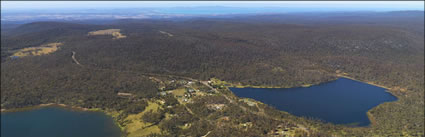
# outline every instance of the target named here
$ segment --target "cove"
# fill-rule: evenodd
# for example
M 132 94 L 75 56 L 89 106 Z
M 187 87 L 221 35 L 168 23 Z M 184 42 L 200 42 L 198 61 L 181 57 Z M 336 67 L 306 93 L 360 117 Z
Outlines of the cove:
M 367 111 L 380 104 L 386 102 L 394 101 L 398 99 L 387 91 L 386 93 L 386 89 L 346 78 L 339 78 L 337 80 L 309 87 L 289 88 L 229 88 L 234 94 L 240 97 L 251 98 L 257 100 L 274 107 L 279 110 L 288 112 L 294 115 L 318 119 L 336 124 L 346 124 L 360 126 L 366 126 L 371 124 L 367 115 Z
M 32 109 L 27 111 L 9 112 L 1 113 L 1 137 L 121 137 L 121 132 L 118 126 L 114 124 L 113 119 L 101 112 L 78 111 L 74 110 L 67 109 L 59 107 L 43 107 L 36 109 Z

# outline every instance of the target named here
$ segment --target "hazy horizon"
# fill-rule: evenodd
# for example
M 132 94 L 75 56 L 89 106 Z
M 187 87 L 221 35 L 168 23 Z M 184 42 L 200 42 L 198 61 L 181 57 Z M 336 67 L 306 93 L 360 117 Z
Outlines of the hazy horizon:
M 266 1 L 262 2 L 258 1 L 1 1 L 1 12 L 25 12 L 32 11 L 30 12 L 45 11 L 57 12 L 66 11 L 89 10 L 102 10 L 123 9 L 146 8 L 156 9 L 167 8 L 171 8 L 183 10 L 187 8 L 218 7 L 227 8 L 239 8 L 260 9 L 259 13 L 261 9 L 274 8 L 287 9 L 287 12 L 319 11 L 386 11 L 409 10 L 424 10 L 424 1 Z M 237 13 L 242 11 L 227 11 L 230 13 Z M 268 12 L 266 9 L 264 12 Z
M 270 14 L 301 13 L 349 12 L 378 12 L 401 11 L 424 11 L 424 1 L 409 1 L 405 2 L 399 1 L 311 1 L 221 1 L 1 1 L 1 19 L 2 23 L 7 21 L 17 22 L 15 21 L 24 22 L 54 20 L 77 20 L 104 19 L 108 20 L 113 19 L 142 19 L 165 18 L 208 17 L 218 17 L 239 15 Z

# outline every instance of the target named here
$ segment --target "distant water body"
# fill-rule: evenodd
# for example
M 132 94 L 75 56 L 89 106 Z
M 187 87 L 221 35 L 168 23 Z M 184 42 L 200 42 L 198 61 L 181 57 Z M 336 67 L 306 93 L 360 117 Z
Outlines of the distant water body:
M 370 124 L 369 120 L 366 113 L 369 110 L 384 102 L 397 101 L 396 97 L 389 93 L 383 88 L 345 78 L 339 78 L 338 80 L 309 87 L 291 88 L 229 88 L 233 93 L 240 97 L 251 98 L 257 100 L 274 107 L 280 110 L 285 111 L 297 116 L 311 117 L 336 124 L 353 124 L 359 126 L 366 126 Z
M 1 137 L 121 137 L 121 132 L 118 126 L 114 124 L 113 119 L 101 112 L 74 111 L 72 110 L 56 107 L 42 107 L 44 108 L 30 110 L 26 111 L 12 112 L 1 113 Z

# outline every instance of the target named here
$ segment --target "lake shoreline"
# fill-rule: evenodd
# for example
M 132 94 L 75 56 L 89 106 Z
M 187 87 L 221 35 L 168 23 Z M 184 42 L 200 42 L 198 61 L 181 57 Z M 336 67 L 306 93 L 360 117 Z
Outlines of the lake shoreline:
M 226 82 L 227 84 L 231 84 L 229 86 L 225 86 L 225 87 L 236 88 L 305 88 L 318 85 L 323 84 L 337 80 L 338 78 L 345 78 L 360 82 L 369 84 L 375 86 L 383 88 L 387 90 L 389 90 L 394 89 L 386 86 L 381 85 L 366 81 L 362 81 L 349 76 L 336 74 L 337 78 L 337 79 L 329 80 L 331 81 L 326 81 L 318 83 L 304 84 L 300 86 L 268 86 L 262 85 L 258 86 L 252 85 L 243 85 L 239 84 L 229 83 Z
M 397 96 L 397 94 L 393 93 L 393 90 L 398 90 L 395 88 L 393 88 L 367 81 L 362 81 L 354 78 L 347 75 L 347 73 L 340 73 L 334 75 L 338 78 L 328 81 L 319 83 L 317 84 L 305 84 L 301 86 L 291 87 L 271 86 L 259 86 L 245 85 L 230 83 L 223 81 L 221 81 L 227 84 L 231 84 L 229 86 L 225 86 L 229 91 L 231 87 L 232 88 L 305 88 L 317 85 L 323 84 L 334 81 L 340 78 L 345 78 L 359 82 L 368 84 L 382 88 L 386 89 L 385 90 L 385 92 L 389 93 L 397 98 L 397 100 L 395 101 L 390 101 L 393 102 L 399 101 L 400 96 Z M 381 105 L 383 104 L 380 104 L 370 109 L 366 112 L 366 114 L 370 122 L 371 123 L 367 126 L 360 126 L 357 128 L 362 127 L 368 127 L 375 126 L 377 122 L 376 121 L 375 116 L 370 112 L 374 109 L 375 109 Z M 266 104 L 262 102 L 254 99 L 251 99 L 258 103 L 261 103 Z M 407 89 L 400 88 L 399 87 L 400 91 L 406 90 Z M 242 97 L 237 97 L 240 98 Z M 386 102 L 389 103 L 391 102 Z
M 381 88 L 386 92 L 390 94 L 391 96 L 395 97 L 395 100 L 387 102 L 384 102 L 373 107 L 366 111 L 367 119 L 371 122 L 367 125 L 355 126 L 357 128 L 372 127 L 376 125 L 377 124 L 376 117 L 372 114 L 373 110 L 385 103 L 389 103 L 398 101 L 400 97 L 393 93 L 395 91 L 394 88 L 391 88 L 366 81 L 366 82 L 358 80 L 348 76 L 340 75 L 342 76 L 338 76 L 337 80 L 341 78 L 343 78 L 351 80 L 365 84 L 369 84 L 369 85 Z M 230 89 L 235 88 L 235 89 L 244 88 L 250 88 L 254 89 L 258 87 L 248 86 L 236 86 L 232 85 L 230 86 L 224 86 L 233 92 L 234 94 L 240 98 L 244 98 L 249 99 L 254 102 L 259 103 L 266 104 L 268 104 L 261 101 L 257 100 L 253 98 L 243 97 L 241 97 L 235 94 L 233 90 Z M 311 85 L 314 86 L 315 86 L 323 84 L 334 81 L 335 80 L 331 80 L 333 81 L 323 82 L 319 84 Z M 260 87 L 259 89 L 270 89 L 268 88 Z M 348 125 L 346 124 L 334 124 L 337 125 Z M 281 110 L 280 111 L 286 112 L 288 111 Z M 296 88 L 303 88 L 301 87 L 293 87 Z M 292 115 L 296 116 L 297 115 L 291 114 Z M 286 88 L 281 88 L 284 89 Z
M 404 91 L 407 89 L 401 88 L 393 88 L 367 81 L 362 81 L 346 75 L 336 74 L 337 78 L 337 79 L 332 80 L 318 83 L 306 84 L 305 84 L 301 86 L 286 87 L 278 86 L 258 86 L 248 85 L 244 85 L 229 83 L 227 83 L 231 85 L 227 86 L 224 87 L 228 88 L 307 88 L 313 86 L 319 85 L 331 82 L 336 80 L 340 78 L 345 78 L 359 82 L 369 84 L 378 87 L 386 89 L 385 91 L 398 98 L 401 98 L 394 93 L 390 91 L 399 89 L 400 91 Z
M 85 108 L 76 106 L 71 106 L 64 104 L 48 103 L 46 104 L 41 104 L 33 106 L 29 106 L 20 108 L 4 109 L 1 109 L 1 113 L 14 112 L 26 111 L 30 110 L 37 109 L 45 107 L 60 107 L 74 110 L 83 111 L 98 111 L 94 109 Z
M 118 126 L 120 129 L 122 134 L 124 134 L 126 133 L 124 127 L 121 126 L 116 119 L 116 116 L 114 116 L 112 111 L 103 110 L 99 108 L 83 108 L 85 107 L 72 106 L 64 104 L 51 103 L 47 103 L 45 104 L 41 104 L 33 106 L 29 106 L 20 108 L 4 109 L 2 107 L 1 112 L 2 114 L 5 113 L 17 112 L 26 111 L 43 108 L 46 107 L 57 107 L 67 109 L 74 111 L 94 112 L 101 112 L 108 116 L 110 116 L 113 120 L 114 124 Z
M 229 85 L 227 86 L 223 86 L 229 88 L 307 88 L 309 87 L 318 85 L 328 83 L 336 80 L 340 77 L 335 77 L 337 78 L 333 79 L 330 80 L 317 83 L 313 83 L 305 84 L 298 86 L 275 86 L 259 85 L 243 85 L 239 83 L 239 84 L 232 83 L 224 81 L 221 82 L 224 82 L 224 85 L 227 84 Z
M 391 95 L 396 97 L 398 99 L 395 101 L 398 101 L 401 97 L 394 93 L 393 94 L 394 90 L 398 90 L 396 88 L 392 88 L 385 86 L 377 84 L 371 82 L 358 80 L 354 78 L 347 76 L 343 75 L 339 76 L 345 78 L 360 82 L 365 83 L 385 89 L 385 92 L 392 94 Z M 404 91 L 406 89 L 402 88 L 399 88 L 400 91 Z M 372 107 L 371 111 L 373 109 Z M 377 107 L 380 105 L 376 106 Z M 370 115 L 372 115 L 371 113 Z
M 375 86 L 383 88 L 387 90 L 393 89 L 392 88 L 381 85 L 366 81 L 363 81 L 356 79 L 355 78 L 344 75 L 338 75 L 338 77 L 346 78 L 349 79 L 360 82 L 369 84 Z
M 97 123 L 101 123 L 106 122 L 108 123 L 108 129 L 113 128 L 113 133 L 119 135 L 117 136 L 121 137 L 126 134 L 125 133 L 123 129 L 121 127 L 116 120 L 116 118 L 108 112 L 97 108 L 92 108 L 92 109 L 75 106 L 65 105 L 67 104 L 46 103 L 48 104 L 42 104 L 31 106 L 24 107 L 20 108 L 2 109 L 1 115 L 15 115 L 19 113 L 30 113 L 39 112 L 47 110 L 48 113 L 43 114 L 44 116 L 38 115 L 38 117 L 43 117 L 45 118 L 45 115 L 52 116 L 53 118 L 58 111 L 62 113 L 73 114 L 77 114 L 77 116 L 82 115 L 80 114 L 84 113 L 82 118 L 85 119 L 89 114 L 92 118 L 97 120 L 96 124 Z M 101 131 L 98 133 L 105 133 L 101 128 L 95 128 L 96 130 L 93 131 L 98 131 L 97 129 Z M 86 119 L 85 121 L 90 121 L 90 119 Z M 63 115 L 59 116 L 63 118 Z M 67 117 L 70 115 L 64 115 Z M 56 110 L 52 112 L 51 111 L 51 110 Z M 112 130 L 107 130 L 109 131 L 107 132 L 112 131 Z M 4 124 L 2 121 L 2 125 Z M 104 125 L 100 125 L 98 126 L 102 126 Z M 58 124 L 60 123 L 55 123 Z
M 118 122 L 113 114 L 112 114 L 113 112 L 106 111 L 99 108 L 85 108 L 76 106 L 72 106 L 64 104 L 48 103 L 46 104 L 41 104 L 33 106 L 29 106 L 20 108 L 4 109 L 2 107 L 1 112 L 2 114 L 5 113 L 17 112 L 26 111 L 43 108 L 46 107 L 58 107 L 71 110 L 74 111 L 94 112 L 101 112 L 108 116 L 110 116 L 113 120 L 115 125 L 116 125 L 120 128 L 121 132 L 121 133 L 125 133 L 125 131 L 124 127 L 121 127 L 121 126 Z

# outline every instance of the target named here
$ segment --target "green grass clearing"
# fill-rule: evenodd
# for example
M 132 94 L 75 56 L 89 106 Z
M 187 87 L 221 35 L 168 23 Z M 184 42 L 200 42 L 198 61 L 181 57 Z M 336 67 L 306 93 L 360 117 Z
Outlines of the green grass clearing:
M 151 125 L 151 123 L 147 123 L 142 121 L 141 118 L 144 114 L 145 113 L 151 110 L 154 112 L 157 112 L 160 107 L 160 106 L 158 103 L 149 101 L 149 105 L 147 106 L 143 112 L 137 114 L 133 114 L 129 115 L 128 116 L 125 120 L 131 121 L 125 127 L 125 133 L 126 131 L 129 135 L 129 137 L 136 136 L 141 136 L 142 133 L 146 135 L 153 133 L 160 133 L 160 130 L 158 126 L 153 126 L 146 128 L 144 128 Z

